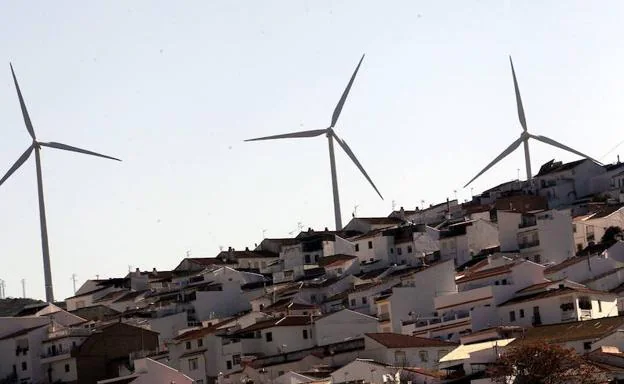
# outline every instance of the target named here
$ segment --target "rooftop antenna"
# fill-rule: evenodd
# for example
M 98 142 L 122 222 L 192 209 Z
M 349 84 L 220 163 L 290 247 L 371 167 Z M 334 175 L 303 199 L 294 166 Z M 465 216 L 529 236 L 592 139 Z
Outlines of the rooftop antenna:
M 22 288 L 22 297 L 25 298 L 26 298 L 26 281 L 23 277 L 21 280 Z
M 73 285 L 73 290 L 75 296 L 76 293 L 76 281 L 77 276 L 74 272 L 71 276 L 71 278 Z
M 291 138 L 306 138 L 315 137 L 323 135 L 327 137 L 329 149 L 330 166 L 333 194 L 335 222 L 336 230 L 342 230 L 342 220 L 340 206 L 338 186 L 338 180 L 334 152 L 334 141 L 336 141 L 368 181 L 383 201 L 383 197 L 351 149 L 346 142 L 338 137 L 334 130 L 339 117 L 359 69 L 364 58 L 363 54 L 343 93 L 334 110 L 329 127 L 324 129 L 310 130 L 270 136 L 246 140 L 247 141 L 269 140 Z
M 420 200 L 421 204 L 421 209 L 425 209 L 425 200 L 423 199 Z
M 96 275 L 96 280 L 99 280 L 99 276 L 101 275 L 97 274 Z
M 357 210 L 359 206 L 360 205 L 354 205 L 354 209 L 352 215 L 353 218 L 355 218 L 357 214 Z
M 30 145 L 14 164 L 0 180 L 0 186 L 19 168 L 26 162 L 34 151 L 35 157 L 40 223 L 41 239 L 43 258 L 44 277 L 46 298 L 47 302 L 52 303 L 54 299 L 49 249 L 46 217 L 45 210 L 41 163 L 40 152 L 42 147 L 64 150 L 89 155 L 120 161 L 119 159 L 87 150 L 56 142 L 42 142 L 37 140 L 32 123 L 27 110 L 15 73 L 11 64 L 10 65 L 11 71 L 26 129 L 32 140 Z
M 457 191 L 455 188 L 454 193 L 454 199 L 457 200 Z
M 506 157 L 522 144 L 524 145 L 525 162 L 527 181 L 532 180 L 531 166 L 529 148 L 529 139 L 534 139 L 541 142 L 575 154 L 584 158 L 589 159 L 599 164 L 602 164 L 594 159 L 578 151 L 547 137 L 529 133 L 526 120 L 518 84 L 511 56 L 509 57 L 515 92 L 518 116 L 522 130 L 520 137 L 513 142 L 501 153 L 463 187 L 466 187 L 497 163 Z

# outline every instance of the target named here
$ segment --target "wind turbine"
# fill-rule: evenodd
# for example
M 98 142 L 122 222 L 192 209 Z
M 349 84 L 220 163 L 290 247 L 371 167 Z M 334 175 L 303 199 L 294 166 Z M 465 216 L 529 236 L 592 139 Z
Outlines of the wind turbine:
M 516 140 L 491 162 L 463 187 L 466 187 L 497 163 L 510 154 L 522 144 L 524 147 L 526 169 L 527 181 L 532 179 L 529 145 L 529 140 L 531 138 L 544 143 L 564 150 L 599 163 L 598 161 L 576 150 L 547 137 L 538 135 L 534 135 L 528 132 L 524 110 L 518 85 L 511 55 L 509 58 L 510 62 L 514 85 L 519 120 L 523 130 L 519 138 Z
M 35 155 L 38 193 L 42 248 L 43 256 L 46 301 L 52 303 L 54 300 L 50 261 L 46 218 L 45 211 L 42 176 L 40 153 L 41 147 L 47 147 L 80 153 L 120 161 L 120 159 L 56 142 L 42 142 L 37 140 L 18 82 L 11 64 L 10 64 L 12 75 L 26 128 L 32 139 L 32 143 L 8 171 L 0 180 L 0 186 L 21 166 L 25 163 L 34 151 Z
M 247 141 L 254 141 L 293 138 L 303 138 L 316 137 L 325 134 L 328 140 L 330 163 L 331 175 L 333 192 L 334 208 L 336 230 L 342 229 L 342 223 L 338 189 L 337 176 L 334 152 L 334 139 L 355 164 L 383 201 L 383 197 L 355 155 L 346 142 L 338 137 L 334 130 L 336 124 L 353 83 L 364 58 L 363 54 L 349 82 L 333 112 L 330 127 L 323 129 L 303 131 L 244 140 Z

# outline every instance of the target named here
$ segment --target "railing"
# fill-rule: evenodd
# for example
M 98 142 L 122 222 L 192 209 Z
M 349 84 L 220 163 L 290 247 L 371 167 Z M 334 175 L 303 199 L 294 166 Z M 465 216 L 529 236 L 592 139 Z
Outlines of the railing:
M 93 330 L 88 328 L 66 328 L 54 331 L 48 333 L 48 339 L 63 337 L 74 336 L 88 336 L 92 334 Z
M 70 349 L 62 350 L 55 349 L 46 353 L 43 353 L 39 356 L 43 359 L 58 356 L 72 354 L 70 353 L 78 348 L 76 347 L 71 347 Z
M 522 221 L 518 226 L 519 229 L 531 227 L 537 225 L 536 219 L 534 217 L 531 221 L 531 219 L 523 220 Z
M 403 324 L 404 325 L 414 324 L 414 328 L 421 328 L 428 327 L 433 325 L 454 322 L 465 319 L 470 318 L 470 312 L 458 312 L 452 314 L 441 316 L 443 317 L 435 317 L 418 319 L 413 321 L 404 321 Z
M 580 321 L 592 319 L 592 311 L 590 310 L 585 310 L 581 309 L 580 312 Z
M 540 241 L 538 240 L 530 242 L 519 243 L 519 249 L 525 249 L 535 247 L 540 245 Z

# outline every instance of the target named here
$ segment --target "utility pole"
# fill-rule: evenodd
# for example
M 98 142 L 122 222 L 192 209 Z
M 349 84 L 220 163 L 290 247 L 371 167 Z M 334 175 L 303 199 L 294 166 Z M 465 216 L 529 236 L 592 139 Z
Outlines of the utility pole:
M 4 299 L 5 297 L 5 281 L 2 279 L 0 279 L 0 299 Z
M 73 285 L 73 290 L 75 296 L 76 293 L 76 277 L 77 277 L 75 273 L 73 274 L 72 274 L 71 278 Z
M 26 281 L 23 277 L 21 280 L 22 286 L 22 292 L 23 298 L 26 298 L 26 290 L 25 285 Z

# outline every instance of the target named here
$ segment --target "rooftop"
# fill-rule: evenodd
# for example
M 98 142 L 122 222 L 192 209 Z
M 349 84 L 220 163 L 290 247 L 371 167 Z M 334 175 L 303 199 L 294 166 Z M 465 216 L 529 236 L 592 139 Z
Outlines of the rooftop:
M 609 317 L 583 321 L 546 325 L 538 326 L 527 329 L 523 336 L 516 339 L 511 345 L 526 343 L 537 341 L 545 341 L 549 343 L 562 343 L 581 340 L 596 340 L 602 338 L 615 331 L 624 327 L 624 317 L 620 316 L 616 317 Z
M 563 164 L 561 161 L 556 161 L 553 159 L 542 165 L 538 173 L 533 177 L 538 177 L 557 173 L 573 169 L 575 168 L 589 159 L 583 159 Z
M 395 333 L 367 333 L 364 335 L 389 348 L 412 348 L 435 347 L 455 347 L 459 344 L 437 339 L 427 338 Z
M 534 301 L 543 299 L 553 297 L 575 293 L 584 294 L 591 294 L 595 295 L 612 296 L 615 298 L 614 294 L 608 292 L 600 291 L 584 288 L 574 288 L 563 286 L 565 287 L 543 291 L 532 294 L 522 296 L 513 298 L 499 305 L 499 307 L 515 304 Z

